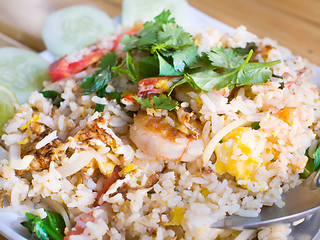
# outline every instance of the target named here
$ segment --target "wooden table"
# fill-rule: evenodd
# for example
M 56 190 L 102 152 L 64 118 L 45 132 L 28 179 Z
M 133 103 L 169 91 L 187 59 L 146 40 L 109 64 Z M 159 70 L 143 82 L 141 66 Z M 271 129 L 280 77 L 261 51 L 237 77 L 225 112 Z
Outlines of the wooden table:
M 192 5 L 207 14 L 233 27 L 244 25 L 252 32 L 261 37 L 270 37 L 292 50 L 294 54 L 303 56 L 312 62 L 320 65 L 320 0 L 222 0 L 188 0 Z M 0 0 L 0 46 L 16 46 L 29 48 L 38 51 L 43 51 L 45 47 L 41 39 L 41 27 L 43 22 L 50 12 L 60 8 L 76 4 L 89 4 L 100 8 L 107 12 L 111 17 L 118 16 L 121 12 L 121 0 L 18 0 Z M 0 236 L 0 240 L 5 239 Z

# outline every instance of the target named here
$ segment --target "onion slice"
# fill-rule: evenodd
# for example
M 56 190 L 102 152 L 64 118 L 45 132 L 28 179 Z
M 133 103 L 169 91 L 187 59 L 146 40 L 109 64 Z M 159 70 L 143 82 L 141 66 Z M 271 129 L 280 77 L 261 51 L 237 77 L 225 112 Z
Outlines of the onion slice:
M 240 119 L 230 123 L 218 131 L 210 141 L 206 147 L 203 154 L 203 162 L 204 164 L 208 163 L 209 160 L 214 151 L 216 146 L 223 137 L 225 136 L 234 129 L 238 127 L 242 126 L 248 123 L 249 121 L 244 119 Z
M 57 170 L 61 175 L 62 178 L 65 178 L 79 171 L 90 163 L 93 158 L 95 157 L 96 153 L 92 151 L 84 151 L 80 152 L 75 152 L 70 158 L 68 162 L 61 166 L 57 168 Z
M 44 198 L 42 201 L 49 207 L 53 210 L 61 215 L 65 222 L 66 226 L 66 227 L 69 231 L 71 228 L 71 222 L 69 216 L 67 212 L 61 203 L 57 202 L 58 201 L 53 200 L 50 198 Z

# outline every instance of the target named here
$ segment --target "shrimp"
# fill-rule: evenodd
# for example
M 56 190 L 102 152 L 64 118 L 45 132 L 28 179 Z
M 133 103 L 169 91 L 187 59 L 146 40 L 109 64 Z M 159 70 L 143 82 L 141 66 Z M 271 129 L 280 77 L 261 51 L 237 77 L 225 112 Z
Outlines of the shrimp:
M 130 128 L 129 137 L 136 146 L 144 152 L 159 158 L 167 160 L 173 160 L 187 162 L 193 161 L 200 157 L 203 152 L 204 146 L 203 140 L 199 139 L 193 134 L 186 133 L 172 126 L 166 121 L 165 117 L 158 118 L 158 117 L 148 115 L 141 111 L 135 116 L 134 121 Z

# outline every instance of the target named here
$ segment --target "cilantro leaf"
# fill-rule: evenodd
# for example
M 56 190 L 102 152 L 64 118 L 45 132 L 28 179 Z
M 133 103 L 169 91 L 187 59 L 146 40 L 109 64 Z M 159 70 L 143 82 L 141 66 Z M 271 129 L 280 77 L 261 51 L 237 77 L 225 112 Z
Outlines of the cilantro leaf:
M 155 108 L 158 109 L 163 109 L 171 111 L 172 110 L 178 106 L 178 102 L 176 101 L 171 101 L 171 97 L 169 96 L 165 96 L 164 94 L 160 94 L 158 98 L 158 96 L 154 96 L 153 99 Z
M 41 91 L 40 93 L 46 98 L 53 100 L 59 96 L 62 95 L 58 92 L 53 90 L 48 90 L 46 91 Z
M 154 108 L 152 104 L 148 98 L 144 99 L 140 98 L 136 96 L 133 96 L 133 100 L 134 99 L 139 103 L 144 106 L 148 107 L 149 108 Z
M 137 49 L 149 52 L 152 54 L 159 53 L 164 56 L 168 57 L 172 55 L 174 51 L 180 49 L 193 45 L 194 42 L 191 35 L 183 30 L 184 29 L 176 24 L 173 18 L 169 18 L 170 16 L 170 11 L 163 11 L 161 14 L 154 18 L 154 21 L 147 22 L 142 26 L 144 27 L 139 33 L 124 38 L 122 42 L 125 46 L 124 51 L 130 51 L 134 49 Z
M 66 226 L 64 220 L 61 215 L 55 212 L 50 212 L 52 211 L 45 210 L 46 214 L 47 212 L 47 216 L 44 220 L 44 223 L 46 227 L 47 228 L 45 228 L 50 238 L 55 239 L 63 239 L 64 235 L 64 230 Z
M 249 85 L 254 84 L 259 84 L 267 81 L 270 77 L 272 73 L 268 67 L 272 66 L 276 64 L 280 63 L 280 61 L 276 61 L 264 63 L 248 63 L 249 60 L 252 54 L 252 50 L 247 57 L 247 59 L 243 62 L 241 66 L 232 69 L 226 72 L 222 73 L 218 73 L 211 70 L 205 70 L 190 74 L 186 74 L 185 78 L 190 85 L 195 88 L 195 86 L 202 90 L 209 92 L 214 88 L 218 90 L 227 86 L 231 89 L 237 86 Z
M 187 83 L 186 76 L 185 77 L 178 81 L 173 84 L 170 88 L 168 92 L 168 96 L 170 96 L 173 91 L 176 87 L 185 83 Z M 191 82 L 190 85 L 192 84 Z M 196 86 L 195 87 L 196 89 Z
M 305 178 L 309 177 L 312 173 L 318 170 L 319 170 L 320 166 L 320 144 L 314 153 L 313 153 L 312 157 L 310 157 L 309 152 L 309 148 L 307 149 L 305 154 L 308 158 L 308 160 L 304 170 L 301 174 L 300 172 L 300 177 L 305 179 Z
M 180 49 L 193 44 L 193 40 L 190 34 L 186 32 L 185 32 L 183 28 L 177 25 L 172 23 L 173 24 L 166 24 L 162 26 L 162 31 L 158 31 L 158 37 L 157 39 L 158 43 L 166 43 L 167 45 L 166 49 L 167 48 L 171 48 L 175 50 Z
M 45 210 L 46 214 L 47 212 L 47 217 L 43 219 L 30 213 L 26 213 L 27 220 L 22 222 L 21 223 L 22 226 L 26 227 L 29 231 L 31 233 L 35 233 L 38 238 L 42 240 L 63 240 L 65 233 L 64 235 L 65 224 L 63 219 L 61 215 L 57 213 Z
M 44 229 L 44 225 L 42 219 L 38 216 L 28 213 L 25 214 L 28 219 L 20 224 L 25 227 L 29 230 L 30 233 L 35 233 L 38 238 L 42 240 L 49 240 L 49 237 L 47 233 Z
M 235 48 L 234 51 L 238 53 L 236 54 L 243 55 L 247 55 L 252 49 L 254 53 L 255 50 L 256 51 L 257 48 L 256 43 L 252 42 L 247 42 L 246 47 L 244 48 Z
M 134 35 L 127 36 L 121 41 L 125 46 L 124 51 L 129 51 L 134 49 L 147 50 L 151 48 L 156 42 L 157 37 L 158 33 L 161 29 L 163 23 L 161 22 L 155 22 L 149 21 L 151 22 L 147 22 L 143 25 L 144 27 L 140 32 Z
M 95 107 L 95 111 L 99 112 L 103 112 L 105 107 L 103 104 L 99 104 L 97 103 Z M 97 94 L 98 97 L 103 98 L 105 96 L 106 92 L 105 88 L 103 88 L 99 90 Z
M 318 170 L 320 166 L 320 144 L 314 153 L 313 156 L 315 168 L 315 170 Z
M 46 98 L 51 99 L 53 105 L 59 107 L 62 101 L 63 103 L 64 99 L 61 97 L 61 93 L 58 92 L 53 90 L 48 90 L 46 91 L 41 91 L 40 93 Z
M 284 89 L 285 87 L 284 82 L 282 81 L 278 83 L 280 84 L 279 89 Z
M 122 104 L 120 102 L 121 98 L 121 94 L 117 92 L 107 92 L 109 93 L 105 93 L 112 99 L 115 99 L 116 100 L 118 104 Z
M 159 15 L 154 18 L 155 22 L 158 22 L 164 24 L 171 23 L 175 23 L 175 19 L 174 18 L 170 18 L 171 13 L 170 10 L 166 10 L 162 11 Z
M 277 62 L 259 63 L 248 63 L 243 69 L 243 71 L 239 71 L 237 78 L 237 82 L 236 85 L 239 86 L 264 83 L 271 77 L 272 73 L 272 71 L 267 67 L 269 67 L 281 62 L 279 61 L 275 61 Z
M 251 128 L 255 130 L 261 129 L 260 128 L 260 122 L 252 122 L 251 124 Z
M 308 159 L 307 163 L 303 172 L 299 174 L 301 178 L 305 178 L 304 179 L 311 175 L 315 170 L 315 166 L 313 158 L 310 157 L 309 153 L 309 149 L 308 147 L 305 153 L 305 155 L 306 155 Z
M 110 67 L 110 68 L 116 66 L 117 62 L 117 57 L 115 53 L 116 52 L 110 52 L 112 53 L 108 53 L 104 55 L 101 59 L 99 65 L 98 63 L 98 67 L 102 68 L 102 69 Z
M 178 50 L 175 52 L 174 52 L 172 56 L 173 60 L 173 65 L 175 69 L 176 70 L 182 72 L 184 71 L 186 67 L 196 63 L 199 56 L 197 52 L 198 48 L 197 46 L 190 46 L 182 50 Z
M 159 75 L 159 62 L 157 56 L 148 56 L 143 58 L 138 62 L 139 74 L 141 78 L 145 78 Z
M 159 67 L 159 76 L 177 76 L 182 75 L 182 72 L 175 70 L 175 68 L 170 64 L 159 54 L 158 53 Z
M 237 68 L 243 64 L 247 55 L 248 54 L 243 55 L 239 55 L 235 50 L 231 49 L 226 49 L 223 47 L 219 48 L 217 47 L 213 47 L 210 52 L 207 53 L 208 57 L 211 62 L 212 65 L 216 67 L 230 69 Z
M 128 74 L 130 78 L 134 81 L 139 81 L 138 66 L 134 59 L 132 57 L 130 53 L 128 52 L 127 51 L 126 59 L 126 63 L 128 71 Z
M 98 65 L 100 68 L 94 74 L 90 76 L 86 76 L 84 80 L 81 84 L 81 88 L 83 88 L 83 93 L 87 95 L 91 94 L 96 92 L 98 97 L 105 97 L 106 93 L 106 87 L 112 78 L 116 76 L 120 73 L 126 74 L 134 81 L 139 81 L 138 65 L 133 58 L 130 53 L 127 53 L 126 58 L 123 62 L 117 65 L 117 57 L 115 53 L 111 52 L 104 55 Z M 96 104 L 95 111 L 102 112 L 104 111 L 105 106 L 101 104 Z
M 200 71 L 195 73 L 189 74 L 185 74 L 185 75 L 184 79 L 195 89 L 200 89 L 207 92 L 211 91 L 213 88 L 221 82 L 225 82 L 220 76 L 219 74 L 209 69 L 210 70 Z M 225 85 L 227 85 L 228 82 L 227 81 Z
M 102 57 L 101 61 L 98 65 L 101 69 L 97 70 L 94 74 L 90 76 L 86 76 L 84 81 L 82 82 L 81 87 L 82 89 L 83 87 L 83 94 L 88 95 L 95 92 L 100 90 L 101 89 L 106 87 L 112 76 L 111 68 L 115 66 L 117 63 L 117 57 L 116 55 L 113 51 L 112 53 L 108 53 Z
M 136 97 L 138 96 L 133 96 L 134 99 L 139 103 L 149 108 L 162 109 L 168 110 L 170 111 L 177 107 L 178 106 L 178 102 L 176 101 L 172 101 L 170 96 L 167 96 L 163 94 L 160 94 L 158 98 L 158 96 L 154 96 L 152 100 L 153 100 L 153 104 L 147 97 L 147 99 L 143 99 Z

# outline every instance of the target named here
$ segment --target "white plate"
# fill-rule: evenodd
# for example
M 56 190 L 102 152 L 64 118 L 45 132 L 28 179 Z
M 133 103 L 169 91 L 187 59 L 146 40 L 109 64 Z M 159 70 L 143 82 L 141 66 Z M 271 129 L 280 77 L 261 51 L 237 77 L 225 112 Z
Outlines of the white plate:
M 21 226 L 19 222 L 23 221 L 23 216 L 20 215 L 14 212 L 0 212 L 0 233 L 4 236 L 10 240 L 22 240 L 31 239 L 31 235 L 28 233 L 27 229 Z M 218 29 L 224 32 L 232 34 L 235 30 L 235 29 L 211 17 L 192 7 L 190 9 L 190 16 L 192 16 L 192 20 L 187 27 L 195 28 L 204 27 L 210 27 Z M 296 240 L 320 240 L 320 233 L 317 234 L 318 230 L 320 227 L 320 214 L 318 214 L 313 216 L 308 220 L 294 228 L 291 235 Z M 47 51 L 45 51 L 39 54 L 47 60 L 51 62 L 55 60 L 54 56 Z M 314 80 L 316 83 L 320 83 L 320 67 L 316 68 L 317 73 Z M 120 17 L 117 17 L 113 20 L 118 24 L 120 20 Z

